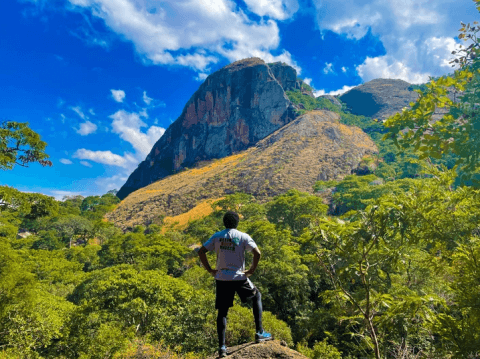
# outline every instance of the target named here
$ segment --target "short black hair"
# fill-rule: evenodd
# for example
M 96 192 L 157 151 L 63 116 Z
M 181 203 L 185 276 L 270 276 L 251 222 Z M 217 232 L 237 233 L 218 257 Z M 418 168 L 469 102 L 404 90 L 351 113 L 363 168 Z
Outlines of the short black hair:
M 229 212 L 226 212 L 223 218 L 223 222 L 226 228 L 228 229 L 237 228 L 239 222 L 239 218 L 238 214 L 232 211 L 227 211 Z

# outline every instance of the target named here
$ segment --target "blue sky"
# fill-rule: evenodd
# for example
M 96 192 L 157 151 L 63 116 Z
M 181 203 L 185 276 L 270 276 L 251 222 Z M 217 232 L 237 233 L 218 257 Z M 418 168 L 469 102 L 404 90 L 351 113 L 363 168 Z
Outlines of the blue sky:
M 301 76 L 314 87 L 317 95 L 342 93 L 352 87 L 375 78 L 398 78 L 413 83 L 424 83 L 429 77 L 451 73 L 450 54 L 460 42 L 457 37 L 460 21 L 472 22 L 480 18 L 472 0 L 160 0 L 9 0 L 0 2 L 0 119 L 29 123 L 48 144 L 47 151 L 54 166 L 44 168 L 35 163 L 28 168 L 16 166 L 13 170 L 0 172 L 0 185 L 10 185 L 23 191 L 40 192 L 60 199 L 65 195 L 99 195 L 121 186 L 169 125 L 180 115 L 184 105 L 208 75 L 231 62 L 256 55 L 268 62 L 283 61 L 295 67 Z

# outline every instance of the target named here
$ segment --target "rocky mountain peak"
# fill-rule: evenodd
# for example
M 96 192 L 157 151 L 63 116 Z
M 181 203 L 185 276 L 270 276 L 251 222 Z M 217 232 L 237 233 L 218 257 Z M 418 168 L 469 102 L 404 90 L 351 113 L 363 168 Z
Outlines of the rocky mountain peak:
M 402 111 L 403 108 L 409 106 L 409 102 L 415 102 L 419 95 L 411 89 L 411 84 L 405 81 L 397 79 L 374 79 L 352 89 L 339 97 L 342 102 L 344 102 L 353 114 L 366 116 L 376 118 L 383 120 L 396 113 Z
M 116 195 L 123 199 L 130 193 L 149 184 L 201 161 L 225 157 L 249 147 L 291 121 L 296 117 L 294 108 L 285 93 L 285 89 L 292 89 L 300 87 L 295 69 L 284 63 L 267 64 L 259 58 L 248 58 L 230 64 L 210 75 L 188 101 L 179 117 L 166 131 L 153 147 L 150 153 L 132 174 Z

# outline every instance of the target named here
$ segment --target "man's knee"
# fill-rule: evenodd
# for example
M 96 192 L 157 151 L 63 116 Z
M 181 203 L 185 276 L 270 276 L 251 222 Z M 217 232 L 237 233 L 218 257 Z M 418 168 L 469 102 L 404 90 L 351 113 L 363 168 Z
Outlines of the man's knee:
M 259 290 L 257 288 L 256 291 L 254 298 L 259 299 L 257 300 L 261 300 L 261 294 Z
M 219 308 L 218 311 L 218 316 L 219 318 L 226 317 L 227 317 L 229 308 L 228 307 L 226 308 Z

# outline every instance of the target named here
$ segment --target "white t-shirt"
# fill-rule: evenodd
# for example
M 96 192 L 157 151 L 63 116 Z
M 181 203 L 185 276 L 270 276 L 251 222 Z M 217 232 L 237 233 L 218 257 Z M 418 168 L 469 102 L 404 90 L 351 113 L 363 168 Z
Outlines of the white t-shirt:
M 226 229 L 212 235 L 209 240 L 203 246 L 209 251 L 215 250 L 217 256 L 216 269 L 218 270 L 215 279 L 218 280 L 230 281 L 243 280 L 247 279 L 245 273 L 245 250 L 251 251 L 258 246 L 248 234 L 241 232 L 236 229 Z

